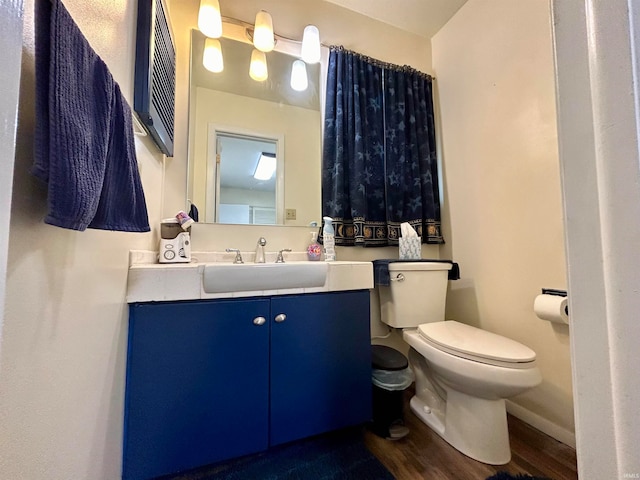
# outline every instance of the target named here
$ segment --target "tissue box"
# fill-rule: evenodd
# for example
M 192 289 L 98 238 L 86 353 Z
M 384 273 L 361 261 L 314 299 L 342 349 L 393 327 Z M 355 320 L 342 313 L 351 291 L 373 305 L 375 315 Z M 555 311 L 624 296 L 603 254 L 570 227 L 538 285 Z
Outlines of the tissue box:
M 404 260 L 416 260 L 421 259 L 421 237 L 399 237 L 399 259 Z

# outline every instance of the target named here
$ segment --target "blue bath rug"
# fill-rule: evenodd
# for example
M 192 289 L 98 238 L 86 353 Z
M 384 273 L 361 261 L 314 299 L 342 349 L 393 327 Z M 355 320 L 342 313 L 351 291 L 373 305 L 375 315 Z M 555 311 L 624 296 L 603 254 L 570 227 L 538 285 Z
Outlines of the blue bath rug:
M 178 475 L 163 478 L 163 480 L 394 480 L 394 477 L 365 446 L 361 428 L 353 428 L 314 437 L 271 449 L 265 452 L 240 458 L 229 462 L 195 470 Z
M 487 478 L 486 480 L 552 480 L 545 477 L 532 476 L 525 474 L 517 474 L 513 475 L 507 472 L 499 472 Z

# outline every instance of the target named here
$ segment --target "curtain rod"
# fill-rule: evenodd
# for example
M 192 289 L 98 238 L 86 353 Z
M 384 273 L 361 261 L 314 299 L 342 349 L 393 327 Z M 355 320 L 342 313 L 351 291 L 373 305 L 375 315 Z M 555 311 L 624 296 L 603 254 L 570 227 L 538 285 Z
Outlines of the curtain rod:
M 437 79 L 429 74 L 418 70 L 408 65 L 399 65 L 377 59 L 352 50 L 347 49 L 341 45 L 329 45 L 330 50 L 342 51 L 353 55 L 372 64 L 381 68 L 395 71 L 412 72 L 425 76 L 429 79 L 434 81 Z

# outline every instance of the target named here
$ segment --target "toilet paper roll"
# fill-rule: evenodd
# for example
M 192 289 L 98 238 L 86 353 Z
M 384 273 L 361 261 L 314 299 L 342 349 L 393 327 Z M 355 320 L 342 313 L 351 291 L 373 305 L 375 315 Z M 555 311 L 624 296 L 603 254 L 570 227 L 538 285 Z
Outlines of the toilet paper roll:
M 549 321 L 553 323 L 569 324 L 568 310 L 567 297 L 555 295 L 541 294 L 536 297 L 534 303 L 534 311 L 538 318 Z

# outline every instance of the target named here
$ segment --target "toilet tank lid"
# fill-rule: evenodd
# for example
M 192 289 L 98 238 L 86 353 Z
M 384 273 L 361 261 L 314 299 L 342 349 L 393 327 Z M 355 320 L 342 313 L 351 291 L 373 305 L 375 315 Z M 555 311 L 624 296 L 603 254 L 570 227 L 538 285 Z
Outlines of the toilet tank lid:
M 423 337 L 453 353 L 458 352 L 478 358 L 510 363 L 524 363 L 533 362 L 536 357 L 535 352 L 527 346 L 508 338 L 461 323 L 451 320 L 447 321 L 423 324 L 418 327 L 420 333 Z

